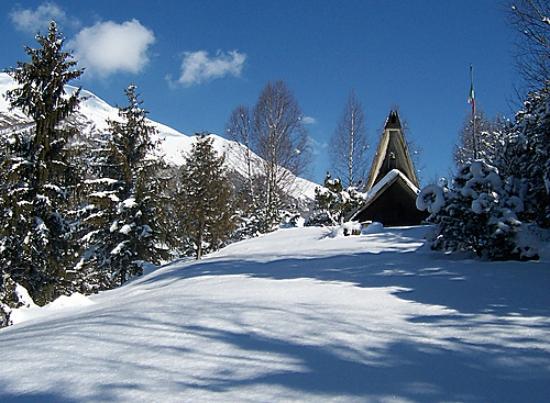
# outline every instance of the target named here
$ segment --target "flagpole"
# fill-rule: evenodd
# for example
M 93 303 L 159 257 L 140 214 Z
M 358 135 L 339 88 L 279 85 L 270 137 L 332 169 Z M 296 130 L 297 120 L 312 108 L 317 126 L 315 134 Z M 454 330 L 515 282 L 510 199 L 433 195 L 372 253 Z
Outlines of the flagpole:
M 476 123 L 475 119 L 476 111 L 475 99 L 474 86 L 473 71 L 473 67 L 474 66 L 470 65 L 470 76 L 471 82 L 469 102 L 472 104 L 472 140 L 473 156 L 474 160 L 478 158 L 476 139 Z

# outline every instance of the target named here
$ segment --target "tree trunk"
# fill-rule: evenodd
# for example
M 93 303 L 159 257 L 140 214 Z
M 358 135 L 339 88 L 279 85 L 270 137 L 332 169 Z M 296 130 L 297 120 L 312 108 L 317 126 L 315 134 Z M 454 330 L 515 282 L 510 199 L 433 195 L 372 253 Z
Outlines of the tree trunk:
M 201 223 L 199 227 L 199 232 L 197 242 L 197 247 L 196 260 L 200 260 L 202 256 L 203 250 L 202 251 L 203 237 L 204 230 L 203 228 L 203 224 Z

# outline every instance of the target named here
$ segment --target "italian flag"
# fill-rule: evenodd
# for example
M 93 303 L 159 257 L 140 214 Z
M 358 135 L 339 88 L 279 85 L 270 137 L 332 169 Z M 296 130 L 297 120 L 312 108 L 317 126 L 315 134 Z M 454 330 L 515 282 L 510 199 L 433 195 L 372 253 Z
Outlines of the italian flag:
M 470 72 L 471 84 L 469 93 L 468 102 L 469 103 L 472 105 L 472 114 L 475 114 L 475 94 L 474 90 L 473 73 L 473 67 L 474 66 L 470 65 Z

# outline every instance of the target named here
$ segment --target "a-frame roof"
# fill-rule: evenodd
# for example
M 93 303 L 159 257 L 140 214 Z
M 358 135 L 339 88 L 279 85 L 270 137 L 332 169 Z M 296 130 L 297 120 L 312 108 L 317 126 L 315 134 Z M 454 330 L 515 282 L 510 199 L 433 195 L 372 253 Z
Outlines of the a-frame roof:
M 414 199 L 419 192 L 418 187 L 413 184 L 399 169 L 394 169 L 389 172 L 368 191 L 365 198 L 365 203 L 350 216 L 350 220 L 355 220 L 360 213 L 365 210 L 387 189 L 397 181 L 401 181 L 403 190 L 404 188 Z
M 397 111 L 392 110 L 386 120 L 383 133 L 380 141 L 378 145 L 376 154 L 368 177 L 366 190 L 370 191 L 376 183 L 380 181 L 393 169 L 398 169 L 416 188 L 420 185 L 411 159 L 409 154 L 407 145 L 405 141 L 401 124 Z

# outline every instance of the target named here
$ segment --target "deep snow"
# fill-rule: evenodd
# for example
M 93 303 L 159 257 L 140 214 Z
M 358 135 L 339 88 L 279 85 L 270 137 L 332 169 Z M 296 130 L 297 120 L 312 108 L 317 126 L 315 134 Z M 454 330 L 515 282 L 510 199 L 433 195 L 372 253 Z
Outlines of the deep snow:
M 550 394 L 550 261 L 488 263 L 434 253 L 421 246 L 426 227 L 381 229 L 353 237 L 330 237 L 330 229 L 314 228 L 285 229 L 266 236 L 234 244 L 198 262 L 184 261 L 163 267 L 119 289 L 41 309 L 25 317 L 26 321 L 0 331 L 0 401 L 293 401 L 408 401 L 545 402 Z

